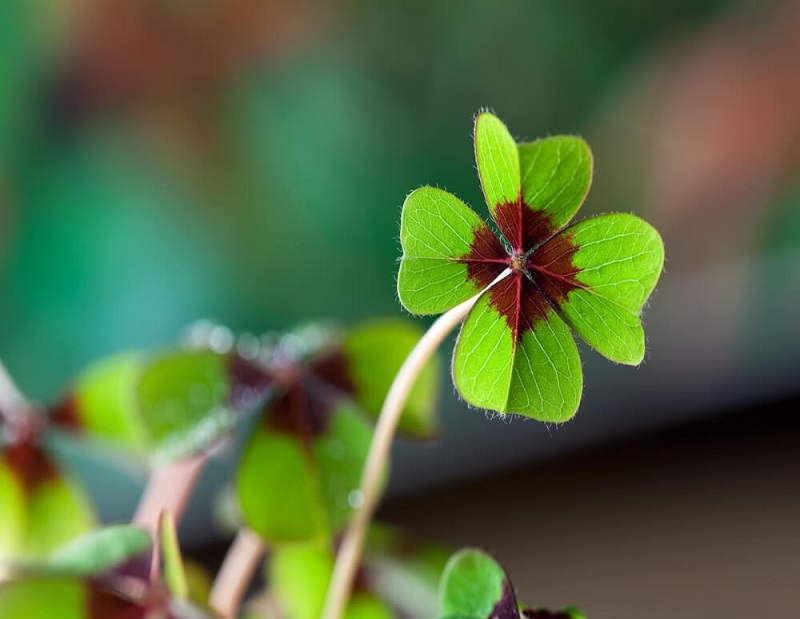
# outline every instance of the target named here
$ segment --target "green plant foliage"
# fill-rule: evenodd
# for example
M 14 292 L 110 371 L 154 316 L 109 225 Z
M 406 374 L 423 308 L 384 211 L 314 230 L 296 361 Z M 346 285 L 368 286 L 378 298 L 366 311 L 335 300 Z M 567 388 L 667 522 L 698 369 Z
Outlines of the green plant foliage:
M 62 577 L 51 577 L 11 581 L 0 585 L 0 617 L 7 619 L 23 619 L 53 617 L 61 619 L 95 619 L 89 615 L 88 609 L 86 585 L 78 579 Z
M 587 619 L 578 609 L 571 607 L 556 612 L 543 609 L 522 609 L 518 603 L 510 580 L 504 570 L 492 557 L 480 550 L 474 549 L 463 549 L 454 554 L 448 562 L 443 573 L 439 589 L 441 616 L 446 619 Z
M 505 413 L 512 412 L 551 422 L 565 421 L 575 414 L 582 392 L 582 367 L 570 328 L 605 357 L 620 363 L 636 365 L 644 358 L 644 336 L 639 315 L 661 272 L 664 258 L 662 239 L 650 225 L 635 216 L 624 214 L 602 216 L 567 227 L 584 199 L 592 180 L 592 156 L 587 144 L 578 137 L 559 136 L 517 145 L 502 122 L 490 113 L 479 113 L 475 123 L 475 155 L 485 199 L 500 237 L 458 197 L 427 186 L 410 193 L 404 204 L 401 222 L 402 257 L 397 290 L 403 305 L 412 313 L 427 314 L 446 311 L 483 290 L 462 327 L 453 359 L 453 379 L 462 397 L 471 404 Z
M 2 497 L 2 509 L 0 509 L 0 565 L 18 556 L 22 549 L 25 536 L 26 514 L 26 499 L 22 485 L 12 469 L 7 463 L 0 461 L 0 497 Z
M 467 265 L 461 258 L 468 255 L 476 235 L 485 225 L 478 215 L 456 197 L 442 190 L 431 187 L 423 187 L 411 193 L 405 200 L 401 215 L 401 240 L 404 252 L 400 265 L 398 280 L 398 292 L 401 303 L 410 311 L 417 314 L 432 314 L 444 312 L 480 292 L 479 284 L 469 279 Z
M 317 437 L 293 435 L 264 423 L 255 429 L 241 460 L 237 481 L 237 489 L 243 516 L 250 527 L 269 542 L 282 542 L 328 538 L 345 525 L 352 510 L 352 493 L 357 492 L 361 471 L 371 440 L 371 429 L 367 421 L 349 405 L 342 404 L 332 412 L 326 428 Z
M 163 355 L 152 361 L 143 372 L 138 383 L 138 398 L 141 409 L 141 418 L 156 447 L 158 458 L 170 460 L 183 458 L 208 448 L 235 424 L 235 416 L 229 405 L 230 380 L 227 370 L 227 356 L 210 350 L 180 351 Z
M 55 463 L 35 438 L 23 438 L 4 446 L 0 454 L 0 497 L 2 504 L 0 511 L 0 562 L 37 560 L 43 558 L 69 540 L 90 530 L 94 523 L 94 514 L 88 498 L 80 487 L 59 471 Z
M 475 549 L 464 549 L 453 555 L 445 568 L 440 586 L 440 604 L 442 617 L 471 617 L 487 619 L 495 614 L 495 610 L 505 597 L 511 597 L 503 606 L 516 608 L 516 602 L 511 586 L 499 564 L 487 554 Z
M 53 409 L 51 420 L 56 427 L 77 431 L 92 438 L 125 448 L 129 453 L 150 457 L 155 461 L 166 461 L 186 457 L 208 448 L 235 424 L 237 417 L 230 401 L 230 378 L 227 372 L 228 355 L 204 349 L 171 351 L 151 356 L 134 353 L 116 356 L 94 364 L 76 380 L 72 392 Z
M 258 400 L 252 393 L 262 393 L 266 401 L 243 454 L 237 474 L 236 489 L 241 512 L 249 527 L 271 543 L 329 539 L 344 527 L 359 500 L 358 487 L 372 435 L 370 416 L 376 417 L 395 374 L 421 335 L 418 329 L 403 321 L 384 320 L 364 324 L 344 333 L 311 325 L 286 334 L 270 351 L 253 359 L 237 358 L 231 368 L 235 393 L 249 393 L 248 398 Z M 425 369 L 403 412 L 401 425 L 409 435 L 428 438 L 435 432 L 434 404 L 438 382 L 438 362 L 434 359 Z
M 28 518 L 26 542 L 26 555 L 31 558 L 44 556 L 57 547 L 76 536 L 89 530 L 95 523 L 94 513 L 89 500 L 82 488 L 66 477 L 62 476 L 43 482 L 30 496 L 28 510 Z
M 345 616 L 351 619 L 358 617 L 378 618 L 389 617 L 435 617 L 438 610 L 437 588 L 449 553 L 438 546 L 419 543 L 402 535 L 395 529 L 375 524 L 369 532 L 365 554 L 358 571 L 357 583 Z M 267 560 L 267 580 L 269 584 L 266 594 L 274 601 L 280 615 L 286 619 L 319 619 L 334 565 L 334 544 L 327 543 L 282 544 Z
M 172 600 L 158 585 L 150 587 L 136 587 L 137 593 L 123 591 L 113 585 L 110 579 L 91 579 L 46 573 L 39 575 L 13 580 L 0 584 L 0 616 L 4 619 L 30 619 L 34 618 L 77 619 L 209 619 L 209 615 L 188 603 Z
M 401 365 L 422 336 L 421 330 L 412 322 L 396 319 L 386 319 L 366 322 L 351 329 L 344 335 L 342 347 L 349 364 L 349 374 L 354 385 L 354 398 L 368 414 L 377 418 L 387 393 Z M 423 369 L 409 395 L 398 426 L 400 432 L 416 438 L 427 439 L 436 435 L 438 429 L 435 408 L 438 397 L 440 359 L 434 355 Z
M 101 574 L 129 560 L 142 555 L 152 548 L 152 540 L 149 533 L 135 525 L 114 525 L 101 528 L 72 540 L 52 553 L 47 562 L 47 567 L 57 571 L 67 572 L 73 575 L 82 575 L 89 576 Z
M 0 584 L 0 617 L 11 619 L 34 617 L 50 617 L 84 619 L 142 619 L 159 617 L 165 619 L 207 619 L 208 615 L 190 599 L 189 588 L 172 520 L 166 515 L 161 518 L 159 535 L 161 556 L 160 571 L 151 577 L 153 541 L 149 533 L 139 527 L 131 525 L 108 526 L 73 540 L 53 553 L 47 562 L 21 565 L 7 581 Z M 202 604 L 207 598 L 207 584 L 197 594 Z
M 268 568 L 272 591 L 281 609 L 282 615 L 287 619 L 320 619 L 328 585 L 333 571 L 335 555 L 328 544 L 293 544 L 282 546 L 276 550 L 270 560 Z M 352 595 L 344 615 L 344 619 L 393 619 L 395 615 L 386 603 L 370 592 L 361 588 Z
M 137 387 L 146 359 L 143 354 L 129 353 L 111 357 L 92 364 L 76 379 L 71 392 L 53 411 L 54 424 L 71 428 L 78 427 L 91 437 L 120 446 L 137 453 L 145 453 L 149 447 L 149 438 L 141 420 L 137 396 Z

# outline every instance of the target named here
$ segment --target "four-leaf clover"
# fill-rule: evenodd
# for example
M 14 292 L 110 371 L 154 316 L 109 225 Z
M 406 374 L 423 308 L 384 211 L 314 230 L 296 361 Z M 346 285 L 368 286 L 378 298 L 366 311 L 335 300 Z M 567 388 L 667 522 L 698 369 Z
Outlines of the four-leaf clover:
M 600 353 L 613 361 L 634 365 L 643 361 L 645 340 L 639 315 L 663 268 L 663 242 L 655 229 L 639 218 L 628 214 L 604 215 L 567 226 L 583 202 L 592 180 L 592 155 L 586 142 L 574 136 L 558 136 L 518 145 L 502 122 L 491 113 L 480 113 L 475 122 L 475 153 L 484 196 L 500 235 L 496 235 L 478 215 L 452 194 L 430 186 L 413 191 L 404 202 L 401 225 L 402 258 L 398 280 L 399 298 L 408 311 L 419 315 L 445 312 L 490 286 L 507 268 L 511 272 L 482 293 L 464 322 L 453 357 L 453 377 L 460 394 L 468 403 L 483 408 L 516 413 L 557 423 L 571 418 L 577 409 L 582 389 L 582 368 L 570 328 Z

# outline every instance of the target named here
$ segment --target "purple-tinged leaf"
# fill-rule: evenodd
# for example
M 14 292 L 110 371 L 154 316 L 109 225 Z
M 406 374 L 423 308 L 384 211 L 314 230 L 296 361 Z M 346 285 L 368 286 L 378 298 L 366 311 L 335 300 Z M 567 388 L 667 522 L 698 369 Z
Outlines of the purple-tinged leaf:
M 441 617 L 473 617 L 483 619 L 519 619 L 518 607 L 512 584 L 501 566 L 488 554 L 476 549 L 464 549 L 454 554 L 450 559 L 443 573 L 439 591 L 440 599 Z

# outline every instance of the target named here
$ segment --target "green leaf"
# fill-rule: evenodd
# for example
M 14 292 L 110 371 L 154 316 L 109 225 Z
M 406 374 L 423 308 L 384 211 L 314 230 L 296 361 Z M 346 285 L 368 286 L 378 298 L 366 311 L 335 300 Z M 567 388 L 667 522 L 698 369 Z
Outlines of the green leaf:
M 163 561 L 163 571 L 167 586 L 173 598 L 180 601 L 186 601 L 189 596 L 189 587 L 181 553 L 178 542 L 174 518 L 170 513 L 164 512 L 160 520 L 160 538 Z
M 276 548 L 269 560 L 269 578 L 283 616 L 289 619 L 320 619 L 334 564 L 334 556 L 329 546 L 320 544 L 288 544 Z M 366 591 L 355 591 L 351 597 L 344 614 L 344 619 L 393 619 L 394 615 L 385 602 Z
M 102 441 L 108 441 L 136 452 L 145 452 L 149 446 L 149 437 L 140 415 L 137 396 L 137 388 L 145 360 L 143 354 L 127 353 L 102 360 L 92 365 L 81 374 L 75 382 L 72 394 L 58 405 L 53 414 L 53 420 L 57 426 L 68 429 L 75 429 Z
M 346 524 L 352 511 L 352 493 L 358 488 L 362 469 L 371 439 L 372 428 L 358 413 L 341 403 L 331 414 L 321 432 L 315 436 L 302 436 L 270 423 L 269 416 L 255 429 L 243 454 L 237 476 L 237 491 L 243 515 L 249 527 L 272 543 L 328 539 Z
M 326 545 L 312 544 L 290 544 L 277 547 L 269 560 L 269 579 L 284 615 L 293 619 L 318 619 L 322 609 L 334 563 L 332 554 Z
M 330 531 L 334 535 L 340 532 L 347 524 L 353 512 L 354 507 L 360 506 L 359 489 L 363 469 L 372 439 L 373 428 L 360 414 L 343 404 L 332 415 L 329 431 L 325 432 L 313 442 L 313 454 L 316 461 L 323 501 Z
M 384 601 L 379 599 L 375 596 L 364 593 L 356 593 L 350 599 L 344 614 L 344 619 L 395 619 L 395 615 Z
M 11 465 L 0 458 L 0 503 L 2 507 L 0 511 L 0 565 L 18 557 L 24 545 L 27 504 L 25 492 L 21 482 Z
M 521 282 L 527 281 L 512 274 L 481 296 L 463 325 L 454 353 L 453 376 L 456 387 L 463 398 L 472 405 L 505 413 L 517 413 L 547 422 L 562 422 L 572 417 L 577 409 L 582 391 L 582 370 L 576 345 L 568 328 L 551 308 L 528 308 L 528 301 L 520 291 Z M 510 318 L 496 309 L 497 298 L 518 307 Z M 530 317 L 537 311 L 543 312 L 543 316 Z
M 343 346 L 348 363 L 349 374 L 355 385 L 355 400 L 372 416 L 377 418 L 389 389 L 402 364 L 423 335 L 422 330 L 408 321 L 396 319 L 385 319 L 365 323 L 352 329 L 346 334 Z M 398 426 L 399 431 L 419 438 L 432 438 L 437 432 L 436 406 L 439 385 L 440 359 L 434 354 L 425 366 L 410 392 Z
M 142 555 L 152 547 L 152 540 L 148 532 L 138 526 L 130 525 L 112 525 L 97 530 L 75 539 L 57 549 L 48 559 L 47 567 L 68 572 L 75 575 L 99 575 L 131 559 Z
M 586 220 L 566 229 L 562 234 L 567 235 L 578 248 L 572 260 L 577 269 L 576 278 L 583 286 L 570 291 L 567 303 L 561 304 L 560 313 L 570 326 L 589 344 L 606 357 L 617 362 L 636 365 L 643 360 L 645 349 L 645 339 L 639 315 L 644 304 L 654 288 L 663 267 L 664 255 L 663 243 L 657 231 L 638 217 L 626 214 L 613 214 Z
M 62 619 L 96 619 L 89 615 L 86 602 L 87 598 L 87 587 L 81 581 L 74 579 L 53 577 L 18 580 L 0 584 L 0 617 L 7 619 L 55 618 Z
M 515 141 L 503 123 L 491 113 L 485 112 L 477 116 L 475 122 L 475 147 L 476 161 L 485 198 L 491 212 L 494 216 L 498 205 L 517 201 L 520 193 L 520 159 Z
M 82 488 L 63 475 L 41 481 L 30 496 L 28 504 L 24 555 L 25 559 L 34 559 L 43 558 L 55 549 L 77 536 L 87 532 L 94 526 L 94 514 L 88 498 Z
M 453 555 L 445 568 L 440 585 L 440 598 L 441 616 L 446 617 L 476 617 L 482 619 L 488 619 L 493 616 L 493 612 L 499 607 L 516 609 L 516 601 L 510 584 L 501 566 L 491 557 L 482 551 L 474 549 L 464 549 Z
M 570 221 L 582 204 L 591 184 L 592 178 L 593 158 L 588 144 L 580 138 L 572 136 L 555 136 L 519 145 L 519 154 L 523 201 L 531 209 L 545 214 L 553 231 L 562 227 Z
M 266 540 L 276 542 L 283 542 L 295 540 L 318 539 L 327 535 L 326 519 L 320 495 L 318 475 L 302 444 L 293 437 L 274 433 L 265 427 L 257 427 L 253 432 L 240 462 L 237 478 L 237 491 L 242 514 L 248 526 Z
M 401 302 L 408 311 L 417 314 L 434 314 L 446 311 L 475 295 L 481 288 L 468 277 L 467 265 L 462 259 L 470 255 L 476 234 L 490 232 L 485 222 L 458 198 L 442 190 L 431 187 L 423 187 L 412 192 L 406 199 L 402 209 L 400 238 L 403 251 L 398 278 L 398 294 Z
M 141 418 L 155 445 L 158 459 L 169 460 L 187 457 L 212 445 L 234 426 L 236 417 L 228 405 L 230 386 L 226 365 L 227 356 L 207 350 L 168 353 L 157 358 L 142 372 L 138 387 L 138 395 L 141 411 Z
M 55 463 L 36 437 L 29 437 L 4 445 L 0 454 L 0 489 L 2 502 L 2 511 L 7 511 L 0 519 L 0 540 L 4 541 L 0 549 L 0 557 L 19 560 L 33 560 L 42 558 L 71 539 L 88 531 L 94 525 L 94 515 L 88 498 L 80 486 L 59 471 Z

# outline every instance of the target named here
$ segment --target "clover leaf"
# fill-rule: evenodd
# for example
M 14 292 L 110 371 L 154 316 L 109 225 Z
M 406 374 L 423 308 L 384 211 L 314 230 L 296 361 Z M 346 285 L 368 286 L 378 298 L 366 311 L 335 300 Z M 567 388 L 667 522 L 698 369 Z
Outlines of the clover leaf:
M 411 324 L 394 320 L 381 320 L 362 324 L 343 333 L 313 325 L 285 334 L 269 354 L 255 358 L 232 357 L 229 364 L 234 402 L 241 397 L 263 401 L 259 418 L 244 449 L 236 477 L 236 489 L 241 514 L 249 527 L 270 543 L 327 540 L 343 528 L 363 498 L 358 488 L 373 433 L 372 418 L 377 417 L 383 398 L 399 368 L 422 334 Z M 437 387 L 437 359 L 431 359 L 405 408 L 400 428 L 416 438 L 431 436 L 436 430 L 434 405 Z
M 585 619 L 584 615 L 575 607 L 568 607 L 558 611 L 524 608 L 518 603 L 512 583 L 501 565 L 485 552 L 477 549 L 467 548 L 453 554 L 445 567 L 439 586 L 441 616 L 446 619 Z
M 8 442 L 0 439 L 0 530 L 0 573 L 6 562 L 40 559 L 68 540 L 89 530 L 94 522 L 94 515 L 89 498 L 81 487 L 58 467 L 56 462 L 41 442 L 38 427 L 32 434 L 14 437 L 12 432 L 0 425 L 0 431 L 12 436 Z
M 159 525 L 159 544 L 154 544 L 150 532 L 133 525 L 113 525 L 94 530 L 63 545 L 50 555 L 46 562 L 22 564 L 0 583 L 0 616 L 4 619 L 26 619 L 30 617 L 55 617 L 68 619 L 141 619 L 152 617 L 167 619 L 212 619 L 201 604 L 191 595 L 171 516 L 164 514 Z M 160 550 L 160 560 L 153 564 L 153 552 Z
M 663 244 L 656 230 L 639 218 L 628 214 L 604 215 L 567 226 L 586 196 L 592 179 L 592 154 L 586 142 L 574 136 L 557 136 L 517 145 L 500 119 L 484 111 L 475 121 L 475 154 L 483 192 L 499 236 L 468 206 L 448 192 L 428 186 L 415 190 L 405 199 L 401 221 L 402 256 L 398 280 L 398 296 L 407 310 L 420 315 L 444 312 L 483 291 L 462 326 L 453 359 L 453 379 L 462 397 L 472 405 L 505 413 L 512 412 L 551 422 L 565 421 L 575 414 L 582 392 L 582 368 L 571 329 L 609 360 L 634 365 L 644 358 L 644 336 L 639 315 L 655 285 L 663 267 Z M 497 281 L 507 268 L 511 273 Z

